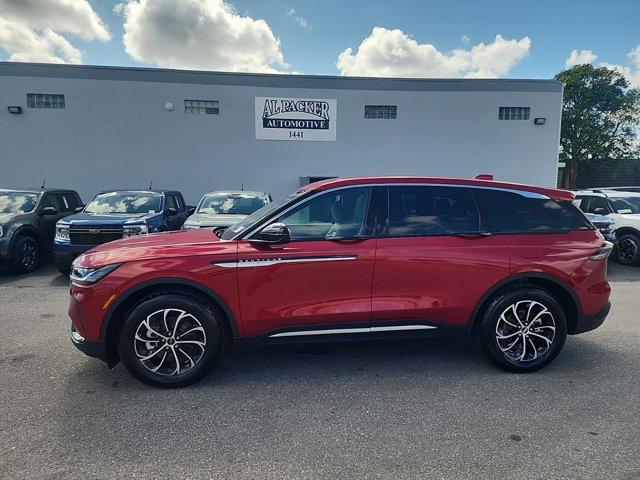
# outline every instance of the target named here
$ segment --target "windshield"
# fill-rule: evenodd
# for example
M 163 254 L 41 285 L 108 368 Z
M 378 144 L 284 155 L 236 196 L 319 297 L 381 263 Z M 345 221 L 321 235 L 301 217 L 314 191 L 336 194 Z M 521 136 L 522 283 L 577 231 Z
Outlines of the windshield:
M 198 206 L 197 213 L 210 214 L 248 215 L 253 213 L 267 204 L 266 197 L 245 193 L 221 193 L 215 194 L 205 195 Z
M 33 211 L 37 203 L 39 194 L 31 192 L 11 191 L 0 191 L 0 214 L 17 213 L 27 213 Z
M 636 214 L 640 213 L 640 197 L 616 197 L 610 198 L 610 202 L 615 211 L 619 214 Z
M 162 208 L 162 195 L 151 192 L 110 192 L 97 195 L 86 207 L 84 211 L 87 213 L 106 214 L 147 214 L 160 212 Z
M 304 192 L 298 191 L 291 194 L 278 201 L 268 204 L 256 211 L 235 225 L 226 229 L 220 238 L 224 240 L 229 240 L 270 214 L 289 202 L 302 194 Z

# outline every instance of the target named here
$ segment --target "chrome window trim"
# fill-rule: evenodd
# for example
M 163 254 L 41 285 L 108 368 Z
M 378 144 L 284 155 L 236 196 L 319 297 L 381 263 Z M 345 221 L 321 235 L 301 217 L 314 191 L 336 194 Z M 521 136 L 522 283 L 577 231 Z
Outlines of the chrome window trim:
M 412 186 L 445 187 L 493 190 L 507 192 L 517 194 L 526 198 L 543 199 L 551 199 L 547 196 L 539 193 L 499 187 L 475 185 L 469 185 L 438 183 L 421 183 L 404 182 L 400 183 L 373 183 L 342 186 L 316 192 L 315 194 L 303 198 L 299 200 L 280 212 L 260 221 L 253 227 L 245 232 L 240 232 L 228 241 L 244 240 L 249 238 L 264 226 L 274 219 L 289 212 L 303 203 L 323 194 L 350 188 L 369 187 L 384 187 L 399 186 L 403 187 Z M 369 208 L 371 200 L 370 196 L 368 208 Z

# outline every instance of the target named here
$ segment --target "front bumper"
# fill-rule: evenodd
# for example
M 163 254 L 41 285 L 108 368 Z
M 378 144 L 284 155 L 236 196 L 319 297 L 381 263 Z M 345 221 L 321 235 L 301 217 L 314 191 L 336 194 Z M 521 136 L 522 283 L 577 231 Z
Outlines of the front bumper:
M 70 266 L 75 259 L 80 255 L 93 247 L 91 246 L 78 245 L 74 245 L 59 243 L 54 243 L 54 250 L 53 255 L 55 263 L 60 266 Z
M 72 343 L 81 351 L 87 355 L 101 360 L 108 363 L 108 358 L 105 341 L 88 341 L 72 326 L 70 335 Z
M 595 329 L 602 325 L 610 311 L 611 307 L 611 303 L 608 299 L 603 307 L 595 315 L 587 316 L 582 316 L 578 318 L 575 328 L 570 331 L 569 334 L 579 334 L 587 332 Z

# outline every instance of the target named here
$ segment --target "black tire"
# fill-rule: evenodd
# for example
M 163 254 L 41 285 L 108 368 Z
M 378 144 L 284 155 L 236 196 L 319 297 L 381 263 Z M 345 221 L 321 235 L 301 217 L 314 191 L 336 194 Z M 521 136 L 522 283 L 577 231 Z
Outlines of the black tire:
M 615 256 L 617 261 L 623 265 L 634 266 L 638 266 L 640 263 L 640 238 L 638 235 L 631 233 L 627 233 L 622 235 L 618 238 L 618 242 L 615 249 Z
M 12 250 L 11 265 L 11 270 L 16 273 L 24 274 L 33 272 L 37 268 L 39 261 L 39 246 L 36 240 L 29 236 L 21 236 L 16 241 Z
M 544 367 L 554 360 L 560 352 L 565 342 L 567 334 L 566 316 L 559 302 L 549 293 L 534 286 L 524 286 L 503 293 L 496 297 L 486 310 L 481 321 L 479 333 L 481 345 L 488 358 L 501 369 L 511 372 L 524 373 L 536 371 Z M 512 307 L 517 306 L 517 319 Z M 532 322 L 539 314 L 539 320 Z M 542 313 L 544 308 L 549 313 Z M 531 325 L 535 326 L 530 332 Z M 512 345 L 508 350 L 503 350 Z
M 59 272 L 63 275 L 67 276 L 70 275 L 71 269 L 71 264 L 57 264 L 57 268 Z
M 130 311 L 123 324 L 118 339 L 118 349 L 120 357 L 128 371 L 138 380 L 150 386 L 165 388 L 176 388 L 190 385 L 200 380 L 211 371 L 220 358 L 224 344 L 224 332 L 221 314 L 215 309 L 205 305 L 195 298 L 171 292 L 153 295 L 142 301 Z M 155 338 L 160 339 L 147 342 L 136 340 L 136 336 L 145 340 Z M 170 335 L 175 328 L 176 321 L 179 329 L 174 336 Z M 180 312 L 187 314 L 179 322 Z M 159 365 L 157 373 L 151 370 Z M 197 342 L 204 343 L 204 347 L 198 346 Z M 162 340 L 157 334 L 167 338 Z

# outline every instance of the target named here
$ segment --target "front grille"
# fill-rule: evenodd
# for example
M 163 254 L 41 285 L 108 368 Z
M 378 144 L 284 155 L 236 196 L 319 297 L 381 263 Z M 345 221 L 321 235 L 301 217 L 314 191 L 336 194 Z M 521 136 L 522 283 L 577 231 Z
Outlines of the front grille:
M 83 245 L 98 245 L 123 238 L 123 227 L 103 226 L 91 226 L 89 227 L 71 227 L 69 230 L 70 240 L 72 244 Z
M 604 234 L 608 234 L 612 232 L 611 231 L 610 224 L 606 223 L 608 224 L 596 222 L 595 221 L 594 225 L 600 232 Z

